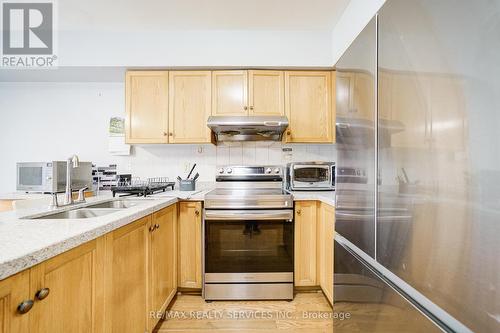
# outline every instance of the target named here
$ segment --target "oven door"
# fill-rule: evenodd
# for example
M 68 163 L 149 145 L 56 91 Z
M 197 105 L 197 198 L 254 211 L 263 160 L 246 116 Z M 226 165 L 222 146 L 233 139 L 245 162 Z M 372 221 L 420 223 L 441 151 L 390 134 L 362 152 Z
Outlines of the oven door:
M 204 261 L 205 283 L 250 282 L 256 283 L 263 282 L 293 282 L 294 234 L 293 209 L 280 210 L 205 210 L 204 219 Z
M 330 165 L 307 165 L 294 165 L 291 171 L 291 189 L 296 190 L 307 189 L 316 190 L 320 189 L 327 190 L 333 189 L 332 169 Z

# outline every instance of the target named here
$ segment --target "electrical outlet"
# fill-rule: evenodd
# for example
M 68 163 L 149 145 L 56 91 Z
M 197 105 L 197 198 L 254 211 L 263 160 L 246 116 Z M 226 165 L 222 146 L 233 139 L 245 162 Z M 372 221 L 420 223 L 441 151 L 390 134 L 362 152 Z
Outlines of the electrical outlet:
M 282 159 L 286 161 L 291 161 L 293 158 L 293 149 L 290 147 L 283 147 L 282 150 Z

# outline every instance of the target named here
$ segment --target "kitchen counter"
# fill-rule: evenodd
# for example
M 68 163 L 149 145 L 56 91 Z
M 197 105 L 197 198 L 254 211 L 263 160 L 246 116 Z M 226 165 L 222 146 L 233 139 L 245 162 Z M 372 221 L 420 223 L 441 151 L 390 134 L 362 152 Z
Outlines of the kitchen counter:
M 35 204 L 31 207 L 8 212 L 0 213 L 0 280 L 1 280 L 80 245 L 92 240 L 163 208 L 167 207 L 179 201 L 203 201 L 205 194 L 214 188 L 214 183 L 201 184 L 196 191 L 168 191 L 155 194 L 146 198 L 126 197 L 121 199 L 144 200 L 145 203 L 103 216 L 84 219 L 22 219 L 25 217 L 54 211 L 55 212 L 68 210 L 64 208 L 51 211 L 43 199 L 45 195 L 36 195 L 31 197 Z M 333 206 L 335 202 L 335 191 L 290 191 L 295 200 L 317 200 Z M 100 196 L 88 198 L 87 203 L 72 207 L 84 207 L 93 203 L 110 200 L 111 192 L 101 192 Z
M 16 273 L 24 270 L 57 255 L 103 235 L 161 209 L 176 203 L 179 199 L 175 196 L 164 197 L 129 198 L 135 200 L 145 200 L 144 204 L 125 209 L 106 215 L 93 218 L 81 219 L 23 219 L 23 217 L 54 211 L 55 212 L 67 210 L 63 208 L 61 209 L 51 210 L 47 208 L 36 207 L 0 213 L 0 281 Z M 109 196 L 104 198 L 100 196 L 87 199 L 87 203 L 72 207 L 83 207 L 93 203 L 110 200 Z
M 335 206 L 335 191 L 287 191 L 293 195 L 294 201 L 320 201 L 331 206 Z

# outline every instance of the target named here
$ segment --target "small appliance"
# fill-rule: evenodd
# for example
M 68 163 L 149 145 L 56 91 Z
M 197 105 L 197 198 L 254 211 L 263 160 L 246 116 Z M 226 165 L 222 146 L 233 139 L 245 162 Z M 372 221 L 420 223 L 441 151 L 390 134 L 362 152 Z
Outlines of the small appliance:
M 37 193 L 51 193 L 64 192 L 66 187 L 66 161 L 48 161 L 46 162 L 23 162 L 17 163 L 17 175 L 16 190 Z M 92 162 L 80 162 L 78 168 L 71 168 L 71 188 L 77 190 L 85 187 L 92 188 Z
M 317 191 L 321 190 L 330 191 L 335 190 L 335 162 L 295 162 L 287 164 L 287 189 L 294 191 Z

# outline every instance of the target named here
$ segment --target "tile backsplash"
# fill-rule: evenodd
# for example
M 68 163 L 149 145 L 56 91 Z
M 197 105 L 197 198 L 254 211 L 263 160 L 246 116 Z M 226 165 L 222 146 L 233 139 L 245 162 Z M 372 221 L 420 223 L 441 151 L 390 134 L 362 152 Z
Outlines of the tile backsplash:
M 332 144 L 297 144 L 289 145 L 280 143 L 260 142 L 246 142 L 244 143 L 233 143 L 216 146 L 212 145 L 155 145 L 133 146 L 132 155 L 125 157 L 119 157 L 117 161 L 119 173 L 130 173 L 135 177 L 145 178 L 150 177 L 168 177 L 173 180 L 179 175 L 185 177 L 193 163 L 197 163 L 196 171 L 200 173 L 200 181 L 215 181 L 216 165 L 254 165 L 261 164 L 282 165 L 294 161 L 336 161 L 336 146 Z

